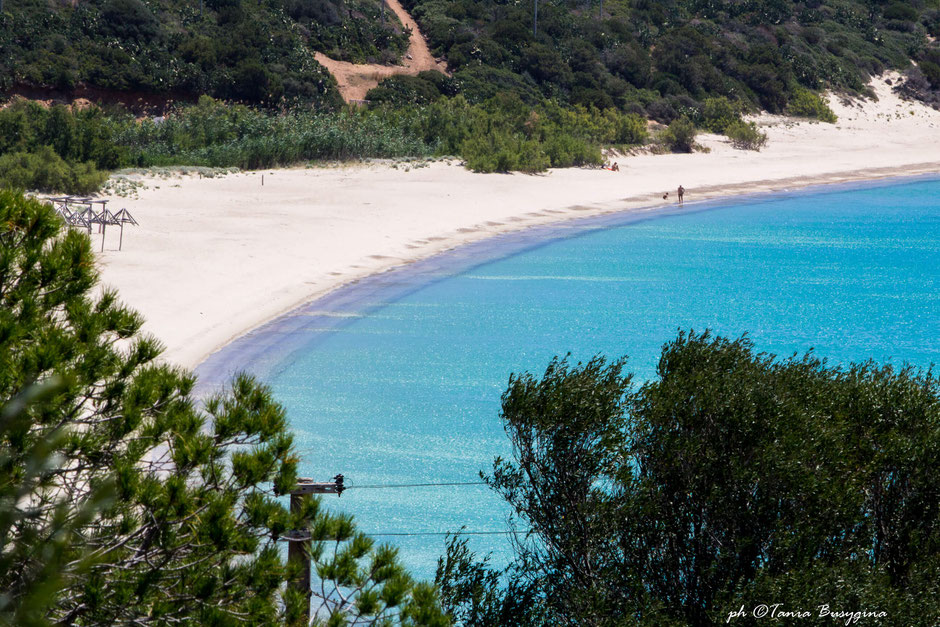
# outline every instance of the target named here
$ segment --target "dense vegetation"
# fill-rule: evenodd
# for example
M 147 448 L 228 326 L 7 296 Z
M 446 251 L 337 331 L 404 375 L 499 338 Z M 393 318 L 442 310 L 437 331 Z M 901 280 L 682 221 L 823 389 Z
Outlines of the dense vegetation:
M 534 27 L 534 1 L 511 3 L 495 0 L 405 0 L 437 53 L 446 56 L 460 90 L 471 102 L 489 97 L 494 89 L 513 91 L 525 100 L 553 97 L 564 103 L 616 107 L 668 122 L 684 115 L 694 120 L 707 96 L 724 96 L 749 108 L 783 113 L 803 88 L 815 91 L 826 88 L 862 93 L 869 77 L 888 68 L 907 69 L 910 59 L 920 60 L 923 73 L 936 77 L 936 47 L 929 49 L 927 35 L 940 36 L 940 5 L 934 0 L 755 0 L 728 2 L 709 0 L 611 0 L 602 3 L 580 0 L 543 0 L 538 3 L 537 31 Z
M 820 625 L 873 624 L 931 627 L 940 623 L 940 491 L 940 382 L 933 373 L 867 363 L 834 368 L 812 355 L 781 360 L 756 352 L 747 338 L 731 341 L 704 334 L 682 334 L 664 347 L 655 379 L 635 389 L 621 359 L 610 363 L 599 357 L 583 365 L 555 359 L 540 379 L 527 374 L 512 377 L 502 403 L 502 418 L 514 452 L 509 460 L 497 459 L 487 481 L 511 506 L 518 531 L 515 560 L 502 574 L 473 557 L 464 540 L 454 539 L 437 572 L 445 604 L 459 619 L 473 625 L 757 625 L 765 621 Z M 752 612 L 762 604 L 778 604 L 781 611 L 809 611 L 808 617 L 760 616 Z M 863 610 L 875 615 L 852 617 Z
M 295 164 L 306 160 L 454 155 L 477 171 L 540 171 L 550 166 L 598 165 L 605 147 L 638 145 L 652 139 L 670 151 L 696 150 L 695 135 L 700 128 L 728 135 L 737 148 L 759 150 L 767 138 L 740 116 L 759 109 L 833 122 L 836 118 L 818 93 L 825 88 L 864 93 L 867 78 L 887 68 L 907 69 L 904 93 L 940 104 L 940 48 L 927 37 L 940 34 L 940 0 L 740 0 L 531 1 L 406 0 L 437 54 L 446 57 L 453 76 L 431 71 L 388 78 L 368 93 L 368 111 L 344 110 L 331 77 L 313 60 L 314 49 L 351 61 L 394 61 L 407 49 L 408 34 L 390 11 L 381 12 L 381 0 L 204 0 L 198 4 L 176 0 L 97 0 L 49 5 L 43 0 L 5 0 L 0 15 L 0 92 L 57 89 L 61 93 L 128 102 L 160 96 L 167 115 L 137 123 L 119 110 L 68 113 L 56 107 L 48 115 L 16 106 L 10 115 L 0 114 L 0 185 L 85 193 L 98 188 L 107 170 L 155 165 L 201 165 L 248 168 Z M 650 138 L 640 121 L 649 117 L 669 126 L 661 135 Z M 253 109 L 204 100 L 192 105 L 202 95 L 249 104 Z
M 97 289 L 94 258 L 87 235 L 66 228 L 48 205 L 0 190 L 0 590 L 0 624 L 296 625 L 303 596 L 284 584 L 300 574 L 284 563 L 281 549 L 286 531 L 312 528 L 314 573 L 325 583 L 314 591 L 318 617 L 332 625 L 369 624 L 447 625 L 432 587 L 415 583 L 399 565 L 394 547 L 377 545 L 357 531 L 350 517 L 325 513 L 312 499 L 296 511 L 289 511 L 282 496 L 295 484 L 297 459 L 284 410 L 272 400 L 267 389 L 245 376 L 236 377 L 228 391 L 199 405 L 191 395 L 195 379 L 190 374 L 156 362 L 161 350 L 157 340 L 140 334 L 141 317 L 121 304 L 113 291 Z
M 455 77 L 447 89 L 477 104 L 508 90 L 530 104 L 543 99 L 640 113 L 667 123 L 683 115 L 693 118 L 707 96 L 725 96 L 749 108 L 783 112 L 801 89 L 864 91 L 868 77 L 887 68 L 907 69 L 912 58 L 921 64 L 912 74 L 912 90 L 925 93 L 940 86 L 940 50 L 927 37 L 940 35 L 940 4 L 935 0 L 754 0 L 727 2 L 708 0 L 546 0 L 509 3 L 502 0 L 404 0 L 438 55 L 445 57 Z M 53 88 L 66 93 L 81 87 L 131 95 L 154 94 L 193 99 L 201 95 L 267 105 L 299 101 L 330 109 L 340 102 L 331 79 L 312 57 L 313 50 L 356 63 L 397 61 L 408 47 L 408 35 L 391 11 L 381 12 L 381 0 L 89 0 L 51 4 L 43 0 L 4 0 L 0 21 L 0 93 L 27 88 Z M 532 12 L 538 4 L 537 26 Z
M 49 191 L 90 192 L 99 186 L 106 171 L 122 168 L 173 165 L 261 168 L 313 160 L 461 155 L 472 169 L 483 171 L 540 171 L 551 165 L 559 167 L 601 163 L 601 146 L 643 144 L 647 137 L 645 121 L 635 115 L 584 107 L 564 108 L 551 101 L 532 107 L 511 96 L 472 105 L 460 96 L 409 108 L 348 109 L 328 114 L 299 109 L 280 114 L 203 98 L 195 105 L 179 107 L 165 118 L 137 121 L 132 115 L 93 108 L 74 111 L 62 105 L 46 108 L 23 100 L 0 111 L 0 185 Z
M 270 106 L 297 101 L 316 104 L 319 108 L 332 108 L 342 104 L 331 77 L 313 58 L 313 51 L 323 51 L 351 61 L 396 61 L 408 45 L 408 36 L 392 12 L 380 21 L 380 0 L 268 0 L 260 3 L 246 0 L 93 0 L 70 3 L 41 0 L 4 0 L 0 21 L 0 96 L 13 90 L 52 89 L 68 94 L 77 88 L 90 88 L 89 96 L 130 101 L 142 95 L 159 94 L 171 98 L 195 100 L 200 94 Z

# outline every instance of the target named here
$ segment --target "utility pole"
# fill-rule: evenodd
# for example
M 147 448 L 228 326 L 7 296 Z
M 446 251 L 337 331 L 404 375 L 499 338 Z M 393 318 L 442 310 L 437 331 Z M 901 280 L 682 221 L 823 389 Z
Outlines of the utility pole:
M 533 28 L 533 37 L 537 37 L 537 31 L 538 9 L 538 0 L 534 0 Z
M 384 26 L 385 23 L 386 5 L 386 0 L 382 0 L 381 3 L 381 22 Z
M 305 604 L 302 616 L 304 625 L 310 622 L 311 578 L 311 547 L 312 539 L 309 527 L 309 521 L 305 521 L 303 529 L 295 530 L 287 533 L 284 537 L 289 541 L 288 548 L 288 565 L 297 565 L 300 571 L 300 577 L 289 585 L 301 593 L 305 599 Z M 302 510 L 304 503 L 310 499 L 312 494 L 335 494 L 339 497 L 345 489 L 343 474 L 335 475 L 333 482 L 316 482 L 308 478 L 298 478 L 297 483 L 290 492 L 290 510 L 293 515 Z

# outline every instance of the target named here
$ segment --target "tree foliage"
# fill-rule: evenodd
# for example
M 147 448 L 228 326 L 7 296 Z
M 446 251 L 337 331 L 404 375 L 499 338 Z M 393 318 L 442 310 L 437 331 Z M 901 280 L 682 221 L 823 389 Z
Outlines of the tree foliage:
M 0 155 L 0 187 L 17 187 L 45 192 L 55 192 L 62 191 L 72 194 L 88 194 L 97 190 L 107 178 L 107 173 L 96 169 L 94 162 L 68 163 L 58 156 L 50 146 L 44 146 L 33 152 L 19 152 Z
M 49 4 L 40 0 L 5 0 L 0 19 L 0 59 L 4 60 L 0 80 L 0 94 L 38 90 L 80 94 L 132 103 L 143 94 L 161 95 L 168 99 L 194 100 L 202 94 L 269 107 L 298 102 L 326 109 L 338 108 L 342 103 L 332 77 L 313 57 L 317 50 L 351 61 L 396 62 L 408 47 L 409 34 L 390 12 L 384 21 L 379 19 L 380 0 L 287 0 L 261 3 L 244 0 L 114 0 Z
M 539 33 L 532 33 L 533 2 L 509 3 L 498 0 L 405 0 L 436 52 L 446 58 L 457 80 L 468 82 L 463 92 L 471 100 L 478 83 L 467 80 L 482 69 L 503 71 L 505 86 L 571 104 L 641 108 L 662 123 L 673 119 L 660 116 L 686 97 L 701 103 L 707 98 L 724 96 L 748 107 L 782 113 L 800 88 L 816 91 L 826 88 L 862 93 L 869 77 L 889 68 L 904 69 L 933 45 L 924 36 L 939 24 L 936 9 L 923 2 L 891 3 L 862 0 L 761 0 L 734 2 L 699 0 L 608 0 L 601 11 L 593 2 L 539 2 Z
M 0 59 L 4 59 L 4 71 L 0 73 L 0 94 L 11 91 L 51 90 L 68 93 L 77 91 L 132 103 L 142 94 L 162 95 L 169 99 L 195 100 L 200 94 L 271 107 L 293 103 L 313 104 L 322 109 L 337 109 L 342 103 L 332 77 L 314 59 L 315 50 L 353 62 L 397 62 L 409 45 L 409 33 L 390 11 L 380 20 L 380 0 L 288 0 L 261 3 L 244 0 L 203 0 L 194 3 L 177 0 L 114 0 L 50 5 L 39 0 L 6 0 L 0 19 Z
M 832 612 L 881 611 L 883 624 L 933 626 L 940 618 L 940 483 L 940 384 L 933 373 L 867 363 L 835 368 L 811 354 L 782 360 L 755 351 L 749 339 L 729 340 L 691 332 L 664 346 L 655 379 L 635 388 L 621 361 L 609 362 L 599 357 L 584 365 L 554 360 L 540 380 L 528 374 L 513 377 L 503 398 L 502 417 L 513 448 L 512 460 L 497 459 L 487 481 L 511 505 L 519 531 L 515 561 L 501 574 L 468 556 L 459 541 L 453 541 L 438 573 L 446 604 L 455 612 L 514 613 L 515 624 L 652 625 L 724 625 L 732 611 L 747 608 L 742 624 L 752 624 L 751 607 L 779 602 L 786 610 L 807 609 L 821 625 L 832 621 L 818 617 L 822 604 Z M 481 595 L 479 583 L 500 575 L 509 582 L 500 595 Z M 528 600 L 522 607 L 512 605 L 514 597 Z
M 433 588 L 415 584 L 402 570 L 391 547 L 373 547 L 347 517 L 326 514 L 314 500 L 303 510 L 291 513 L 274 493 L 287 493 L 295 483 L 297 458 L 283 409 L 271 399 L 269 391 L 247 376 L 237 376 L 227 391 L 197 403 L 191 395 L 194 379 L 190 374 L 156 361 L 161 349 L 157 341 L 140 333 L 141 317 L 120 303 L 114 291 L 96 292 L 95 260 L 86 235 L 66 228 L 48 205 L 0 190 L 0 406 L 5 407 L 0 420 L 0 620 L 38 624 L 61 622 L 87 625 L 138 624 L 279 624 L 297 615 L 299 596 L 283 590 L 290 573 L 277 542 L 287 531 L 302 528 L 310 518 L 318 548 L 318 574 L 333 591 L 319 615 L 338 625 L 358 613 L 364 621 L 393 620 L 408 624 L 442 624 Z M 37 385 L 47 387 L 41 398 L 28 398 Z
M 61 497 L 49 501 L 46 506 L 51 510 L 37 522 L 29 520 L 39 514 L 32 508 L 19 506 L 20 501 L 40 489 L 51 473 L 55 472 L 53 451 L 61 445 L 65 432 L 55 429 L 17 448 L 4 448 L 0 454 L 0 546 L 5 547 L 0 557 L 0 572 L 6 573 L 28 561 L 35 561 L 35 568 L 19 572 L 16 585 L 0 593 L 0 625 L 41 625 L 62 586 L 65 573 L 85 573 L 90 565 L 87 553 L 75 552 L 76 533 L 93 518 L 97 511 L 108 504 L 113 486 L 105 484 L 87 492 L 79 502 L 69 502 Z M 27 410 L 31 405 L 42 402 L 61 388 L 61 383 L 54 377 L 44 383 L 25 389 L 0 409 L 0 438 L 5 442 L 9 436 L 29 429 Z
M 673 119 L 654 116 L 677 108 L 683 96 L 701 104 L 706 98 L 724 96 L 752 108 L 783 112 L 800 89 L 864 92 L 868 78 L 888 68 L 908 70 L 911 60 L 924 61 L 939 47 L 929 37 L 940 34 L 940 9 L 929 2 L 886 2 L 879 0 L 753 0 L 734 2 L 703 0 L 609 0 L 604 3 L 540 1 L 538 33 L 531 29 L 534 3 L 497 0 L 405 0 L 437 55 L 446 58 L 461 92 L 471 103 L 486 100 L 500 91 L 511 91 L 527 101 L 538 99 L 648 113 L 664 124 Z M 273 0 L 258 3 L 247 0 L 116 0 L 48 4 L 40 0 L 6 0 L 0 19 L 0 93 L 36 89 L 87 93 L 134 102 L 142 93 L 194 100 L 199 94 L 274 107 L 294 102 L 311 103 L 322 109 L 341 105 L 335 83 L 313 57 L 315 50 L 346 61 L 396 63 L 407 50 L 409 34 L 390 11 L 380 14 L 380 0 Z M 930 101 L 938 89 L 926 84 L 909 91 Z

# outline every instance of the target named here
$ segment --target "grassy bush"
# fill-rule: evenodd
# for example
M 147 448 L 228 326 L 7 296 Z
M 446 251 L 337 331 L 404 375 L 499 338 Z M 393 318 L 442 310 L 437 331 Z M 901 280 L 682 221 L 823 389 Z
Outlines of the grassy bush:
M 696 131 L 694 124 L 685 116 L 674 121 L 662 132 L 661 141 L 670 151 L 674 152 L 689 153 L 693 151 L 695 143 Z
M 461 147 L 461 154 L 465 160 L 468 168 L 477 172 L 502 172 L 519 171 L 532 173 L 543 171 L 550 165 L 550 159 L 542 150 L 538 142 L 521 137 L 505 131 L 498 131 L 485 135 L 472 137 L 464 141 Z
M 461 96 L 449 99 L 441 99 L 424 108 L 405 111 L 382 110 L 381 115 L 394 118 L 414 135 L 434 146 L 437 154 L 459 155 L 466 160 L 469 168 L 481 171 L 505 171 L 515 169 L 533 172 L 548 167 L 567 167 L 602 163 L 601 147 L 643 144 L 647 140 L 646 121 L 635 114 L 625 114 L 613 109 L 602 110 L 592 107 L 566 107 L 554 100 L 532 106 L 514 94 L 504 95 L 474 105 Z M 510 158 L 507 153 L 519 153 Z
M 604 161 L 599 147 L 579 138 L 575 138 L 568 135 L 561 135 L 549 138 L 542 145 L 545 154 L 548 158 L 552 167 L 565 167 L 595 165 L 599 165 Z
M 133 166 L 187 165 L 254 169 L 293 164 L 309 160 L 339 160 L 355 158 L 382 158 L 431 155 L 432 148 L 415 137 L 393 119 L 364 111 L 346 110 L 335 113 L 316 113 L 304 110 L 278 115 L 252 109 L 242 105 L 228 105 L 204 96 L 195 106 L 181 108 L 159 123 L 150 120 L 125 126 L 115 138 L 116 142 L 128 148 Z
M 747 123 L 739 120 L 733 122 L 726 127 L 725 133 L 736 148 L 758 151 L 765 146 L 768 140 L 766 133 L 759 130 L 754 122 Z
M 462 96 L 450 98 L 441 95 L 437 84 L 448 86 L 448 77 L 427 73 L 427 78 L 411 78 L 393 83 L 403 86 L 418 84 L 438 95 L 431 103 L 400 108 L 382 107 L 324 112 L 296 109 L 281 114 L 222 102 L 203 95 L 196 104 L 177 107 L 165 117 L 138 121 L 126 114 L 106 114 L 97 108 L 77 112 L 61 106 L 47 110 L 35 104 L 16 105 L 0 111 L 0 155 L 7 155 L 7 184 L 60 191 L 90 191 L 105 178 L 101 170 L 136 167 L 194 166 L 251 169 L 290 165 L 305 161 L 457 155 L 466 159 L 469 168 L 481 171 L 539 171 L 549 167 L 568 167 L 601 163 L 601 147 L 643 144 L 648 139 L 644 118 L 612 109 L 579 106 L 567 107 L 554 100 L 532 105 L 515 95 L 501 95 L 474 105 Z
M 93 162 L 83 162 L 71 164 L 62 159 L 50 146 L 45 146 L 34 152 L 20 152 L 10 153 L 0 156 L 0 187 L 24 189 L 46 192 L 64 192 L 72 194 L 88 194 L 98 189 L 108 177 L 107 173 L 97 170 Z
M 704 103 L 702 115 L 702 126 L 708 130 L 717 133 L 724 133 L 731 124 L 740 120 L 738 108 L 727 98 L 723 96 L 707 98 Z
M 806 89 L 801 88 L 796 91 L 787 108 L 787 113 L 794 116 L 812 118 L 829 123 L 836 123 L 837 117 L 824 100 L 818 95 Z
M 15 152 L 35 152 L 44 146 L 51 146 L 58 155 L 69 162 L 93 161 L 98 169 L 113 169 L 121 166 L 125 159 L 124 151 L 112 141 L 114 126 L 121 121 L 131 122 L 130 116 L 107 116 L 103 110 L 94 107 L 74 110 L 61 104 L 46 109 L 33 101 L 20 100 L 0 110 L 0 155 Z
M 648 140 L 649 136 L 646 119 L 636 114 L 627 114 L 620 117 L 617 124 L 617 133 L 615 143 L 622 145 L 633 146 L 645 144 Z

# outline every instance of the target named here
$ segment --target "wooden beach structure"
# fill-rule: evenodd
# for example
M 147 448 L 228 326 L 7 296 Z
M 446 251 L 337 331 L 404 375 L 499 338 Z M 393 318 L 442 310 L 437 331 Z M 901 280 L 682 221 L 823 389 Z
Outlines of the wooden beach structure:
M 126 224 L 140 225 L 127 209 L 123 208 L 115 213 L 110 211 L 107 207 L 110 199 L 93 199 L 89 197 L 73 196 L 59 196 L 46 198 L 52 205 L 54 209 L 70 227 L 85 229 L 91 237 L 93 225 L 98 225 L 98 231 L 101 235 L 101 249 L 103 253 L 107 226 L 116 226 L 120 228 L 119 251 L 123 247 L 123 229 Z

